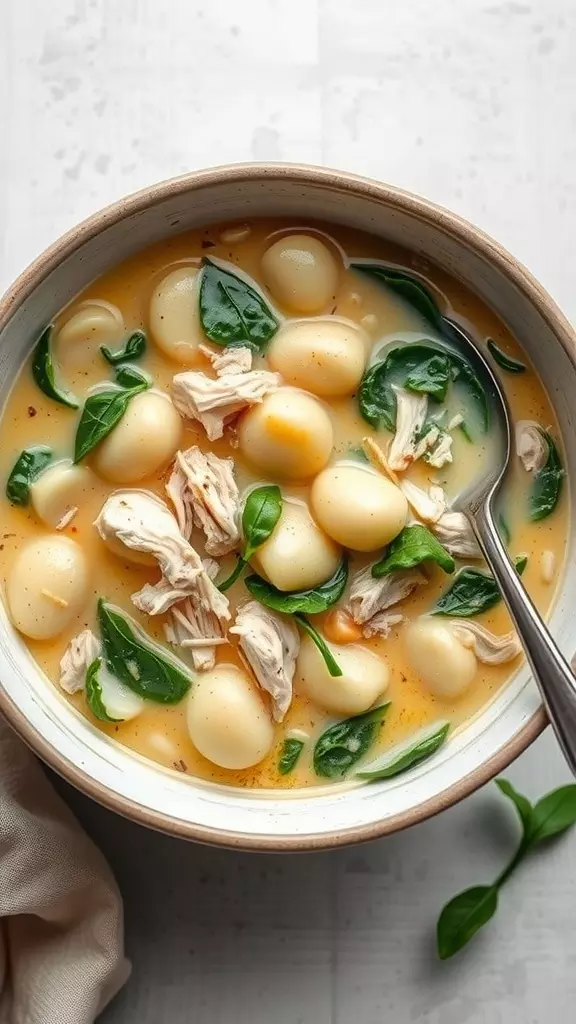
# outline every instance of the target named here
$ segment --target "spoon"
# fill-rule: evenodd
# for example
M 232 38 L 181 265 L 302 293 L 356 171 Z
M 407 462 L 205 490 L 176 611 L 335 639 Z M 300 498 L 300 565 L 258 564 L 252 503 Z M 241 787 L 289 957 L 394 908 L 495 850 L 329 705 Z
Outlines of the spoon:
M 499 586 L 515 626 L 561 747 L 572 772 L 576 775 L 576 678 L 526 591 L 499 535 L 495 520 L 495 501 L 510 461 L 512 441 L 510 413 L 505 395 L 497 378 L 486 359 L 473 342 L 453 321 L 447 320 L 447 326 L 450 334 L 475 371 L 489 397 L 495 416 L 492 432 L 497 434 L 498 453 L 492 466 L 456 499 L 453 508 L 464 513 L 469 520 L 485 558 Z

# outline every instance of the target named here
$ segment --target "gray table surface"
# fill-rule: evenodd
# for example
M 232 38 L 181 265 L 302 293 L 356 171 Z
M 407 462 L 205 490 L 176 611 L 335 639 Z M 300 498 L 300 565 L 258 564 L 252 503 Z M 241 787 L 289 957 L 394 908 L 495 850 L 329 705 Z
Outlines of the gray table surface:
M 402 185 L 459 211 L 497 237 L 530 267 L 575 321 L 574 278 L 576 263 L 576 11 L 573 0 L 357 0 L 222 0 L 3 0 L 0 9 L 0 286 L 5 285 L 39 250 L 79 219 L 125 192 L 195 167 L 248 158 L 299 160 L 350 169 Z M 497 920 L 462 956 L 442 966 L 433 959 L 433 926 L 441 903 L 461 887 L 491 879 L 515 845 L 516 823 L 492 785 L 431 822 L 389 839 L 334 853 L 276 857 L 216 851 L 153 834 L 107 812 L 58 783 L 82 822 L 110 859 L 125 898 L 127 947 L 135 968 L 128 986 L 101 1018 L 108 1024 L 229 1024 L 382 1024 L 505 1024 L 566 1024 L 574 1020 L 576 989 L 576 834 L 526 865 L 505 891 Z M 549 732 L 506 773 L 532 797 L 569 778 Z

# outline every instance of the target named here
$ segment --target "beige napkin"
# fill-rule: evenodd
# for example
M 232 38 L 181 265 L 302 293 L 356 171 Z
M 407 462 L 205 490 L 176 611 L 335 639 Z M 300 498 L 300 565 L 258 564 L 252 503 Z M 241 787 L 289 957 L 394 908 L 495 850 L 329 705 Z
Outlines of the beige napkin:
M 90 1024 L 128 977 L 129 966 L 123 955 L 123 919 L 121 899 L 115 881 L 105 861 L 52 788 L 37 761 L 0 716 L 0 1024 Z

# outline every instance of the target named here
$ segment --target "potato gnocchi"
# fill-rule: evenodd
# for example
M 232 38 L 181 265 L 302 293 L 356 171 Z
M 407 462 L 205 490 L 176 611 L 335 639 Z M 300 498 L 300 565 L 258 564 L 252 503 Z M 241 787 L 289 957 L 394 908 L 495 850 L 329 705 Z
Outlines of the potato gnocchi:
M 456 496 L 493 457 L 489 403 L 452 326 L 454 322 L 484 348 L 502 376 L 516 426 L 516 452 L 500 512 L 501 533 L 540 610 L 550 609 L 554 566 L 563 564 L 568 512 L 561 441 L 547 396 L 528 361 L 495 315 L 456 281 L 397 247 L 343 228 L 257 220 L 197 230 L 157 244 L 103 276 L 46 325 L 3 410 L 0 431 L 5 493 L 0 561 L 7 614 L 52 684 L 104 734 L 167 767 L 225 785 L 295 789 L 354 780 L 366 784 L 391 777 L 431 756 L 509 680 L 519 665 L 520 646 L 466 518 L 453 507 Z

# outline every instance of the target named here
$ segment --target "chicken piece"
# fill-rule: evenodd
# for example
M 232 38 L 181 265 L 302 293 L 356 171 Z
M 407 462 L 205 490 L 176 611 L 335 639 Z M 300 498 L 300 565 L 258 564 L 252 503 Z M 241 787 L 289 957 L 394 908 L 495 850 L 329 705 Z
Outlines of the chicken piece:
M 396 432 L 388 452 L 388 462 L 391 469 L 397 471 L 405 471 L 416 458 L 416 439 L 423 426 L 427 414 L 428 400 L 427 396 L 412 393 L 400 387 L 393 385 L 397 403 Z
M 474 652 L 479 661 L 488 665 L 497 665 L 513 660 L 523 650 L 515 631 L 499 636 L 492 633 L 487 629 L 476 622 L 467 619 L 465 620 L 453 620 L 450 625 L 459 642 Z
M 100 642 L 90 629 L 86 629 L 71 640 L 60 662 L 60 685 L 67 693 L 72 694 L 84 689 L 87 670 L 94 660 L 99 657 L 101 650 Z
M 426 462 L 431 466 L 438 469 L 443 468 L 444 466 L 453 462 L 452 447 L 453 443 L 453 439 L 451 435 L 445 432 L 439 432 L 439 437 L 433 447 L 429 448 L 425 456 Z
M 442 545 L 455 557 L 479 559 L 483 557 L 482 553 L 468 519 L 463 513 L 458 512 L 446 511 L 436 522 L 431 524 L 432 531 Z
M 441 432 L 438 426 L 431 426 L 420 440 L 415 443 L 413 461 L 416 461 L 424 456 L 427 457 L 429 452 L 436 444 L 441 436 Z
M 416 569 L 411 569 L 392 572 L 381 578 L 372 577 L 372 566 L 368 565 L 353 576 L 350 593 L 346 610 L 356 623 L 363 626 L 371 621 L 376 615 L 403 600 L 418 587 L 428 582 L 425 576 Z
M 204 454 L 196 445 L 185 452 L 177 451 L 173 470 L 166 486 L 167 493 L 174 505 L 181 533 L 189 540 L 194 524 L 202 529 L 206 537 L 206 551 L 210 554 L 219 557 L 231 551 L 239 542 L 240 536 L 237 523 L 240 505 L 239 491 L 233 473 L 233 459 L 222 459 L 211 453 Z
M 393 628 L 404 620 L 404 616 L 398 613 L 382 611 L 373 616 L 362 628 L 362 633 L 365 638 L 371 638 L 375 636 L 380 636 L 387 638 L 390 634 Z
M 256 601 L 251 601 L 238 610 L 235 625 L 230 628 L 230 632 L 240 637 L 240 646 L 261 688 L 270 694 L 272 701 L 272 712 L 275 722 L 282 722 L 292 701 L 292 686 L 296 660 L 300 645 L 300 637 L 297 629 L 290 618 L 270 611 L 262 606 Z
M 226 372 L 214 379 L 201 372 L 187 371 L 175 375 L 172 382 L 172 396 L 174 405 L 182 417 L 197 420 L 202 424 L 210 441 L 223 437 L 225 427 L 240 412 L 250 406 L 261 403 L 266 394 L 274 391 L 280 386 L 281 378 L 279 374 L 261 370 L 244 372 Z
M 521 420 L 516 423 L 515 434 L 516 452 L 525 470 L 530 473 L 538 473 L 544 465 L 548 456 L 548 446 L 539 426 L 535 421 Z
M 200 345 L 199 349 L 210 361 L 218 377 L 228 373 L 245 373 L 251 371 L 253 357 L 251 348 L 241 347 L 229 346 L 220 352 L 216 352 L 204 345 Z
M 225 636 L 226 624 L 229 618 L 228 601 L 224 598 L 227 614 L 222 616 L 222 609 L 211 607 L 204 601 L 199 600 L 197 593 L 174 604 L 171 608 L 168 621 L 164 625 L 164 633 L 169 643 L 190 652 L 195 671 L 207 671 L 215 667 L 216 647 L 229 642 Z M 203 561 L 204 570 L 210 581 L 214 580 L 219 571 L 219 564 L 210 558 Z M 221 598 L 225 597 L 217 591 Z
M 438 486 L 431 486 L 427 492 L 409 480 L 403 479 L 398 483 L 413 511 L 422 522 L 429 524 L 437 522 L 444 514 L 448 510 L 448 506 L 443 489 Z

